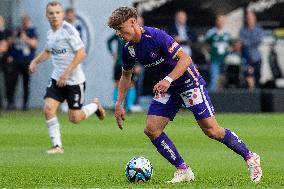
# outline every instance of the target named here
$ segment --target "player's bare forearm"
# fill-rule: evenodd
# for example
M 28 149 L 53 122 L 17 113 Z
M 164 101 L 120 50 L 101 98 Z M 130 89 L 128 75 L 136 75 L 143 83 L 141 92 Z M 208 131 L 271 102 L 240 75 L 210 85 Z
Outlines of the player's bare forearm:
M 188 55 L 182 50 L 180 50 L 177 55 L 178 60 L 177 64 L 170 74 L 168 76 L 174 80 L 175 80 L 182 76 L 188 68 L 189 66 L 192 62 L 192 61 L 189 55 Z
M 133 70 L 125 71 L 127 70 L 122 70 L 122 75 L 119 82 L 118 89 L 118 98 L 116 104 L 121 105 L 123 102 L 126 96 L 128 89 L 131 84 L 131 79 Z
M 34 58 L 32 62 L 36 62 L 34 63 L 39 64 L 49 59 L 50 57 L 50 52 L 47 50 L 42 51 L 40 54 L 39 54 L 35 57 L 37 58 Z
M 191 63 L 192 62 L 190 56 L 183 52 L 183 50 L 180 50 L 177 55 L 178 60 L 177 64 L 170 74 L 162 80 L 157 83 L 154 87 L 153 89 L 153 93 L 156 95 L 161 94 L 161 95 L 165 95 L 170 86 L 171 82 L 177 79 L 185 73 Z
M 36 72 L 37 68 L 37 65 L 41 63 L 42 62 L 46 61 L 50 56 L 50 52 L 46 49 L 40 53 L 37 57 L 32 60 L 29 66 L 29 72 L 32 73 Z
M 121 129 L 123 129 L 123 122 L 125 119 L 125 111 L 122 105 L 123 102 L 126 96 L 127 92 L 128 89 L 131 83 L 131 78 L 133 70 L 126 71 L 122 69 L 122 75 L 119 82 L 118 91 L 118 97 L 117 101 L 115 105 L 115 115 L 118 126 Z
M 80 49 L 76 51 L 78 52 L 76 52 L 71 64 L 69 64 L 69 65 L 66 69 L 65 71 L 68 75 L 73 72 L 73 71 L 78 65 L 82 63 L 82 62 L 86 56 L 85 49 L 83 48 Z

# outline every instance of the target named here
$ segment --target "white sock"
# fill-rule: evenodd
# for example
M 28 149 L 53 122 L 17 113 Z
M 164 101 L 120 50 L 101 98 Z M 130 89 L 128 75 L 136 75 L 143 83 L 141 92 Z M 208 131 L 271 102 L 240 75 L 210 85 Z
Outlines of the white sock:
M 47 126 L 49 131 L 49 135 L 51 139 L 52 144 L 53 146 L 57 146 L 62 147 L 61 136 L 60 131 L 60 127 L 57 117 L 54 117 L 46 121 Z
M 86 117 L 85 117 L 86 119 L 97 111 L 98 107 L 99 106 L 95 103 L 92 103 L 88 104 L 82 107 L 82 111 L 83 111 Z

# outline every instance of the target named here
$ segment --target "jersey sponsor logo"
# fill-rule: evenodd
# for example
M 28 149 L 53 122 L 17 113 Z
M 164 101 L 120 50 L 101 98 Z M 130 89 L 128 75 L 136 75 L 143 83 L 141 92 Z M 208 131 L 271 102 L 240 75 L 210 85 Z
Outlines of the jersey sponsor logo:
M 144 65 L 144 67 L 152 67 L 160 64 L 166 60 L 162 57 L 160 59 L 155 62 L 150 64 Z
M 191 79 L 189 79 L 185 81 L 186 84 L 191 82 Z
M 203 102 L 202 96 L 199 88 L 193 88 L 195 89 L 191 89 L 184 92 L 179 95 L 182 97 L 182 98 L 186 107 L 190 107 L 201 103 Z
M 67 49 L 63 48 L 65 49 L 57 49 L 51 48 L 51 53 L 54 55 L 63 54 L 67 53 Z
M 135 57 L 136 56 L 135 51 L 133 46 L 128 46 L 128 50 L 130 55 L 133 57 Z
M 173 53 L 175 49 L 179 44 L 176 42 L 175 42 L 170 46 L 172 47 L 168 48 L 168 52 L 171 53 Z

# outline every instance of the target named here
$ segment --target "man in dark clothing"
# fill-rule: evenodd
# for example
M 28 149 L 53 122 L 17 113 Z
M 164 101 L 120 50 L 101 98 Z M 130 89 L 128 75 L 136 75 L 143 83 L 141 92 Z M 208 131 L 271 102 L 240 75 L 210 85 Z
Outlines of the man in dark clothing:
M 35 53 L 38 41 L 37 37 L 36 30 L 32 25 L 31 20 L 29 16 L 25 15 L 26 16 L 22 16 L 22 23 L 20 27 L 16 29 L 13 38 L 13 42 L 12 47 L 10 53 L 10 58 L 12 62 L 12 68 L 6 76 L 6 92 L 8 103 L 7 109 L 14 109 L 15 107 L 14 101 L 15 91 L 16 86 L 19 74 L 23 75 L 23 92 L 24 90 L 22 110 L 27 110 L 28 108 L 29 89 L 30 77 L 28 69 L 31 60 L 35 57 Z

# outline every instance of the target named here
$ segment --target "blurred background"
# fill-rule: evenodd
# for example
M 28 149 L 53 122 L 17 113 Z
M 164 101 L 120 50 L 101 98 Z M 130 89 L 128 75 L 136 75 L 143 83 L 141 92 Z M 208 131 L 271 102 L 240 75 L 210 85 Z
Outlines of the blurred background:
M 66 10 L 66 20 L 76 26 L 86 46 L 88 55 L 83 64 L 83 68 L 87 79 L 86 102 L 90 101 L 94 96 L 99 97 L 104 106 L 111 109 L 115 100 L 115 88 L 117 80 L 114 75 L 116 67 L 119 63 L 119 40 L 113 37 L 114 32 L 107 27 L 107 20 L 113 10 L 120 6 L 132 6 L 136 7 L 141 17 L 141 25 L 152 26 L 165 30 L 177 40 L 192 57 L 193 61 L 206 81 L 216 112 L 284 112 L 284 0 L 237 0 L 198 0 L 107 0 L 103 1 L 95 0 L 60 0 Z M 39 66 L 37 73 L 31 76 L 27 74 L 27 66 L 34 55 L 42 50 L 45 44 L 45 36 L 50 27 L 45 17 L 45 10 L 48 0 L 0 0 L 0 56 L 1 60 L 0 83 L 0 99 L 2 110 L 9 111 L 17 109 L 28 110 L 32 108 L 41 108 L 43 104 L 43 97 L 53 67 L 50 61 L 44 63 Z M 152 87 L 159 78 L 152 78 L 152 74 L 138 65 L 135 71 L 134 86 L 135 96 L 127 104 L 129 112 L 146 110 L 149 102 L 152 97 Z M 27 44 L 28 39 L 32 45 Z

